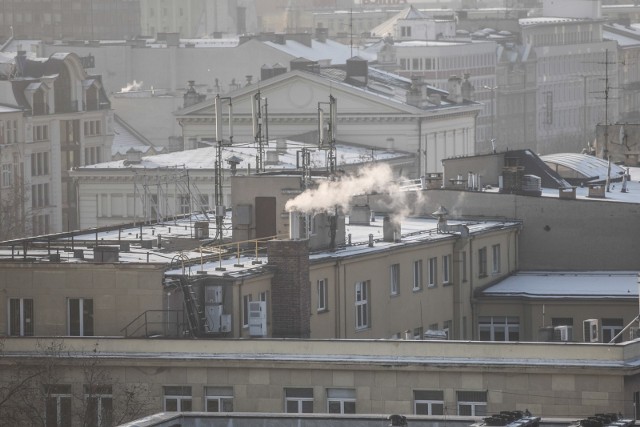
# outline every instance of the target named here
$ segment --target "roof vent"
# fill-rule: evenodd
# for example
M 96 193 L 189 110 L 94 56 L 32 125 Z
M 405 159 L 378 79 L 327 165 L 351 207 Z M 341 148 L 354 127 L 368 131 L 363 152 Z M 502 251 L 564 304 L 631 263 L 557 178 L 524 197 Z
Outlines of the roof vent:
M 133 148 L 130 148 L 126 153 L 126 158 L 125 165 L 134 164 L 140 164 L 142 160 L 142 152 L 137 150 Z

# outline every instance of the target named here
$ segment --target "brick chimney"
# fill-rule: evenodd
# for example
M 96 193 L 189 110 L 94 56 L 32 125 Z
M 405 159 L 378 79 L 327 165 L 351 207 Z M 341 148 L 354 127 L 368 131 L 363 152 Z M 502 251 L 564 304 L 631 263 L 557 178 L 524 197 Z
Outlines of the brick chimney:
M 308 240 L 274 240 L 268 241 L 268 254 L 269 264 L 275 268 L 275 273 L 271 283 L 272 319 L 272 334 L 274 338 L 310 338 L 311 290 L 309 275 L 309 253 Z

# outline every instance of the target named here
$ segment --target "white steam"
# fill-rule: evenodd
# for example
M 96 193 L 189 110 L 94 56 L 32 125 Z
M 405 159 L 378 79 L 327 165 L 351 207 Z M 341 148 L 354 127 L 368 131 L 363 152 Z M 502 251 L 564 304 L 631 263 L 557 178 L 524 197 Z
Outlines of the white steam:
M 401 190 L 398 184 L 394 182 L 393 174 L 389 164 L 379 163 L 362 168 L 354 175 L 345 176 L 336 181 L 322 181 L 317 188 L 309 189 L 286 203 L 285 208 L 288 212 L 295 211 L 310 214 L 323 213 L 333 213 L 336 207 L 349 213 L 353 196 L 375 193 L 383 193 L 384 203 L 398 220 L 410 214 L 411 210 L 406 199 L 407 193 Z
M 125 93 L 133 91 L 138 91 L 142 88 L 143 81 L 138 82 L 134 79 L 133 83 L 128 83 L 125 87 L 121 89 L 121 93 Z

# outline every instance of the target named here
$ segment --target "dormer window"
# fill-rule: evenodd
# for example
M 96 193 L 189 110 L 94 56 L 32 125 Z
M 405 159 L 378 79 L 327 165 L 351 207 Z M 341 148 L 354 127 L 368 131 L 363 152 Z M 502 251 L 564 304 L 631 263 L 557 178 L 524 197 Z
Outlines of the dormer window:
M 402 26 L 401 29 L 401 37 L 411 37 L 412 34 L 410 26 Z

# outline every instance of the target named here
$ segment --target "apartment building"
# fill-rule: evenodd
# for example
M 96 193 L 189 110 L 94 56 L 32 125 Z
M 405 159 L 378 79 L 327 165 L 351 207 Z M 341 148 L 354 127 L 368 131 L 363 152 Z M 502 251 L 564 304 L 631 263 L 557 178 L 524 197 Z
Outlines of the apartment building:
M 69 170 L 74 167 L 100 162 L 110 158 L 111 153 L 113 117 L 109 103 L 98 76 L 88 74 L 76 54 L 56 54 L 46 59 L 29 57 L 21 50 L 13 60 L 6 64 L 0 84 L 3 88 L 1 101 L 7 106 L 3 115 L 3 137 L 1 143 L 4 197 L 13 197 L 12 206 L 7 205 L 7 209 L 22 213 L 23 221 L 16 225 L 16 236 L 34 235 L 77 228 L 77 208 L 75 188 L 69 176 Z M 17 197 L 7 192 L 9 188 L 16 190 Z

